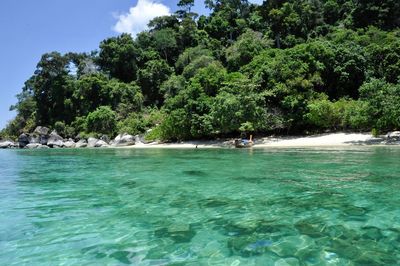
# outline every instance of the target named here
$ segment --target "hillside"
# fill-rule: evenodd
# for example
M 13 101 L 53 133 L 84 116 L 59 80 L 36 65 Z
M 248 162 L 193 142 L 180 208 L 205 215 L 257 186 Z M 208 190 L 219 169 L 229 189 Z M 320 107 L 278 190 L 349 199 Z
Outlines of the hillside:
M 221 136 L 234 136 L 244 132 L 286 134 L 321 132 L 328 130 L 368 131 L 381 132 L 400 128 L 400 2 L 393 0 L 386 1 L 370 0 L 315 0 L 265 1 L 261 6 L 244 1 L 225 0 L 221 1 L 206 0 L 205 4 L 211 11 L 210 16 L 199 16 L 191 11 L 193 0 L 180 0 L 180 10 L 172 15 L 153 19 L 149 24 L 150 29 L 135 36 L 124 34 L 101 41 L 97 51 L 80 54 L 51 52 L 43 55 L 32 77 L 27 80 L 12 109 L 17 111 L 17 115 L 0 134 L 0 138 L 17 138 L 22 132 L 32 132 L 37 125 L 56 129 L 64 138 L 105 134 L 112 137 L 119 133 L 146 134 L 148 140 L 160 139 L 165 140 L 209 139 Z

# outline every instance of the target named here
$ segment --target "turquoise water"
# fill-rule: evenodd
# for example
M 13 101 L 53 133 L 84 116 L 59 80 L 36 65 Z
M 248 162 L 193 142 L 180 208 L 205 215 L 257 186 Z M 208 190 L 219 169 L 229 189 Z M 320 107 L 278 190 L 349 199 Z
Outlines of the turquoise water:
M 197 150 L 130 150 L 126 149 L 80 150 L 0 150 L 0 265 L 264 265 L 400 265 L 400 148 L 371 147 L 339 149 L 277 149 L 233 150 L 227 149 Z

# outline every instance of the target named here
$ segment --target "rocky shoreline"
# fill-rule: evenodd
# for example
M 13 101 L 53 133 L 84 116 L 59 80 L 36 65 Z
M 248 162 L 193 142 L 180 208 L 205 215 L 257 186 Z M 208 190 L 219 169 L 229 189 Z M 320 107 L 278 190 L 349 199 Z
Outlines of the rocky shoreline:
M 163 143 L 155 142 L 149 143 L 145 141 L 143 136 L 124 134 L 120 134 L 111 141 L 108 136 L 104 135 L 99 138 L 90 137 L 86 139 L 78 136 L 74 139 L 70 138 L 67 139 L 63 138 L 54 130 L 50 132 L 48 128 L 39 126 L 31 133 L 20 135 L 17 141 L 7 140 L 0 140 L 0 149 L 38 149 L 61 148 L 223 148 L 221 147 L 230 148 L 235 147 L 233 139 L 201 141 L 190 141 L 175 143 Z M 331 133 L 305 136 L 301 137 L 297 136 L 264 137 L 255 139 L 253 147 L 257 148 L 278 147 L 312 147 L 335 146 L 347 146 L 351 145 L 355 146 L 370 145 L 380 146 L 385 145 L 400 146 L 400 131 L 395 131 L 387 134 L 375 137 L 368 133 Z
M 140 136 L 134 136 L 127 134 L 119 134 L 115 139 L 111 140 L 105 135 L 98 139 L 90 136 L 88 139 L 78 137 L 74 139 L 70 138 L 66 139 L 62 137 L 54 130 L 50 132 L 49 128 L 38 126 L 32 133 L 24 134 L 26 133 L 21 134 L 16 142 L 9 140 L 0 140 L 0 149 L 14 148 L 27 149 L 37 149 L 60 148 L 94 148 L 117 147 L 123 147 L 135 145 L 135 144 L 145 142 Z

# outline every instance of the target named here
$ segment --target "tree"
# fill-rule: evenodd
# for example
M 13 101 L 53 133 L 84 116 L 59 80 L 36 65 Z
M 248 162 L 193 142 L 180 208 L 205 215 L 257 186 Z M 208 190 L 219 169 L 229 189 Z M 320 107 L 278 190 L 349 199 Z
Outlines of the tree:
M 115 133 L 117 122 L 116 118 L 116 114 L 110 107 L 106 106 L 100 106 L 94 111 L 88 114 L 86 118 L 86 123 L 88 132 L 93 132 L 97 133 L 113 135 Z
M 162 57 L 168 62 L 173 60 L 176 53 L 175 49 L 177 48 L 177 44 L 175 34 L 176 36 L 175 31 L 169 28 L 165 28 L 167 29 L 162 29 L 154 32 L 153 37 L 154 37 L 155 47 L 159 52 Z
M 169 66 L 165 60 L 152 60 L 147 62 L 143 68 L 139 70 L 138 75 L 138 83 L 142 90 L 144 97 L 145 103 L 148 105 L 161 105 L 163 101 L 163 96 L 160 92 L 160 88 L 162 83 L 167 80 L 174 70 Z
M 270 43 L 262 38 L 262 34 L 253 31 L 249 29 L 244 33 L 243 33 L 233 45 L 226 49 L 226 56 L 228 67 L 232 70 L 238 70 L 242 66 L 247 64 L 264 49 L 270 46 Z
M 113 37 L 105 40 L 101 42 L 100 47 L 100 52 L 98 57 L 97 62 L 102 70 L 109 73 L 113 77 L 119 79 L 124 82 L 130 82 L 136 80 L 137 64 L 137 59 L 140 55 L 139 56 L 139 51 L 134 42 L 131 35 L 125 33 L 117 37 Z

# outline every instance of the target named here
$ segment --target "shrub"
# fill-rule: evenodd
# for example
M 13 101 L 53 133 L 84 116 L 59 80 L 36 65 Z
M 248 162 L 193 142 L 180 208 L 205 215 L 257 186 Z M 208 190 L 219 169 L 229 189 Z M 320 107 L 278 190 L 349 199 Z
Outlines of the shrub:
M 86 118 L 86 124 L 88 133 L 89 132 L 94 132 L 104 134 L 112 135 L 115 133 L 117 126 L 116 114 L 110 107 L 106 106 L 100 106 L 94 111 L 88 114 Z

